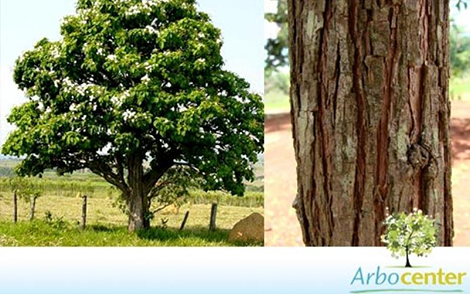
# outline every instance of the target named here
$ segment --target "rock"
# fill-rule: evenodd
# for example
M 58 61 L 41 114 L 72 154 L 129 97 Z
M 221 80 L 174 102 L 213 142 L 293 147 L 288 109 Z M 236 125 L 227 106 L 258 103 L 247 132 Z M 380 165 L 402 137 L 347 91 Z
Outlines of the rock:
M 252 214 L 236 223 L 232 229 L 229 234 L 229 242 L 240 241 L 244 242 L 249 241 L 258 241 L 262 242 L 264 239 L 264 218 L 261 214 L 257 213 L 252 213 Z

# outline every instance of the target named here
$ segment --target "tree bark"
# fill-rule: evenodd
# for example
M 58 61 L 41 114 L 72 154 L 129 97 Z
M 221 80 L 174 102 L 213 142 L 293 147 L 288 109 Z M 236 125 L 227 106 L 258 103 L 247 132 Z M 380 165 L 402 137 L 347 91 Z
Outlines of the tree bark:
M 436 219 L 438 227 L 438 245 L 452 246 L 453 229 L 451 188 L 450 184 L 451 164 L 449 129 L 450 106 L 448 93 L 449 73 L 449 0 L 363 0 L 288 0 L 289 14 L 291 74 L 291 109 L 295 152 L 297 162 L 298 194 L 294 203 L 302 229 L 305 244 L 309 246 L 380 246 L 384 228 L 383 223 L 387 206 L 391 212 L 411 212 L 415 206 Z
M 126 198 L 128 203 L 129 213 L 129 223 L 128 228 L 130 232 L 146 229 L 150 227 L 149 208 L 149 202 L 147 198 L 149 191 L 146 191 L 143 178 L 143 172 L 142 159 L 137 157 L 130 159 L 129 166 L 128 182 L 131 190 L 127 192 Z

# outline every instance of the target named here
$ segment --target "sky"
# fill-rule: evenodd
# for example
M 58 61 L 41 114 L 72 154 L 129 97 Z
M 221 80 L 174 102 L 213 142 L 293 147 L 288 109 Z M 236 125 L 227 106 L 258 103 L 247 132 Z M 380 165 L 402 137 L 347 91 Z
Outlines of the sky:
M 75 13 L 75 0 L 0 0 L 0 147 L 4 142 L 7 135 L 13 128 L 5 120 L 13 106 L 18 105 L 26 101 L 22 92 L 18 89 L 12 79 L 12 70 L 16 59 L 24 52 L 33 48 L 36 42 L 45 37 L 51 40 L 60 40 L 60 35 L 59 31 L 61 19 L 65 16 Z M 265 57 L 264 46 L 263 14 L 264 10 L 263 0 L 198 0 L 199 9 L 210 15 L 215 26 L 221 29 L 224 42 L 222 52 L 225 62 L 225 68 L 235 72 L 248 81 L 253 91 L 262 94 L 264 87 L 264 61 Z

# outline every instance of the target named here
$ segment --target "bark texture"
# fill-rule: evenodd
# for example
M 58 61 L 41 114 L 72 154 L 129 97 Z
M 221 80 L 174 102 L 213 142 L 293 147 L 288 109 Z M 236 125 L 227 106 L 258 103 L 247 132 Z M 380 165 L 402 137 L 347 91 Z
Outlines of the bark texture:
M 453 231 L 452 200 L 450 182 L 451 165 L 449 129 L 450 106 L 448 92 L 449 70 L 449 0 L 335 0 L 288 0 L 289 12 L 291 75 L 291 98 L 294 144 L 298 169 L 298 194 L 294 203 L 302 229 L 305 244 L 311 246 L 381 246 L 380 237 L 384 230 L 383 223 L 387 206 L 391 212 L 411 212 L 415 206 L 437 220 L 439 245 L 452 246 Z
M 149 191 L 145 189 L 145 184 L 143 179 L 144 175 L 142 163 L 142 158 L 136 157 L 129 160 L 129 171 L 128 178 L 129 188 L 126 198 L 128 202 L 129 214 L 129 222 L 128 229 L 132 232 L 148 228 L 150 227 L 149 208 L 150 204 L 147 198 Z

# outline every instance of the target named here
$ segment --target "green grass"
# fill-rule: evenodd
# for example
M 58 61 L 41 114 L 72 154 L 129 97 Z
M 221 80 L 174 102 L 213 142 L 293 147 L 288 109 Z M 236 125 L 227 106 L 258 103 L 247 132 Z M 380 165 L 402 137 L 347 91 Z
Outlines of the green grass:
M 81 171 L 59 177 L 52 171 L 46 171 L 42 179 L 38 179 L 43 195 L 37 199 L 35 212 L 36 220 L 29 223 L 29 203 L 20 199 L 18 210 L 19 223 L 15 225 L 12 221 L 13 209 L 13 199 L 8 177 L 0 175 L 0 246 L 143 246 L 214 246 L 263 245 L 258 243 L 232 244 L 227 241 L 229 230 L 239 221 L 254 212 L 263 213 L 264 198 L 263 193 L 263 159 L 260 155 L 260 162 L 255 165 L 256 178 L 253 183 L 247 183 L 246 192 L 243 197 L 234 196 L 222 191 L 211 191 L 193 190 L 186 196 L 178 200 L 178 205 L 156 214 L 151 223 L 152 229 L 138 234 L 128 234 L 127 227 L 128 217 L 115 204 L 120 193 L 101 178 L 87 171 Z M 88 196 L 87 220 L 88 228 L 84 231 L 79 230 L 79 223 L 81 219 L 82 201 L 80 193 Z M 217 232 L 208 233 L 211 205 L 218 202 L 217 223 Z M 0 163 L 4 175 L 11 176 L 11 172 L 20 160 L 2 159 Z M 185 230 L 180 232 L 179 227 L 187 210 L 190 213 Z M 47 222 L 46 214 L 52 215 L 53 222 Z M 162 228 L 164 221 L 166 228 Z
M 272 113 L 277 113 L 286 112 L 290 111 L 290 104 L 288 95 L 285 94 L 278 90 L 274 89 L 274 90 L 270 91 L 265 94 L 265 111 L 267 114 Z
M 127 216 L 117 208 L 113 206 L 112 200 L 107 198 L 93 197 L 88 199 L 87 229 L 83 232 L 78 228 L 81 217 L 81 198 L 54 196 L 43 196 L 37 200 L 36 219 L 32 222 L 28 222 L 29 210 L 29 204 L 23 201 L 19 201 L 18 213 L 19 221 L 16 225 L 12 222 L 13 203 L 11 197 L 4 197 L 0 198 L 0 246 L 220 246 L 263 245 L 258 243 L 232 244 L 227 241 L 228 232 L 235 223 L 254 212 L 264 213 L 262 207 L 255 208 L 219 205 L 217 216 L 217 231 L 209 235 L 208 228 L 211 208 L 211 204 L 196 204 L 186 203 L 178 209 L 174 209 L 157 214 L 151 223 L 152 229 L 137 235 L 127 233 Z M 191 211 L 184 231 L 178 230 L 186 211 Z M 45 214 L 50 212 L 53 221 L 48 221 Z M 162 220 L 166 221 L 167 229 L 162 229 L 163 224 Z
M 452 78 L 450 81 L 450 93 L 451 99 L 456 100 L 470 101 L 470 75 L 468 75 L 462 78 Z
M 219 229 L 214 232 L 208 232 L 207 228 L 199 227 L 191 227 L 183 231 L 179 231 L 173 228 L 154 228 L 136 233 L 128 233 L 127 228 L 120 226 L 109 226 L 93 225 L 82 231 L 78 226 L 70 223 L 56 220 L 52 222 L 41 221 L 27 222 L 22 222 L 15 224 L 11 222 L 0 222 L 0 246 L 262 246 L 261 242 L 241 243 L 231 243 L 227 241 L 228 237 L 228 230 Z

